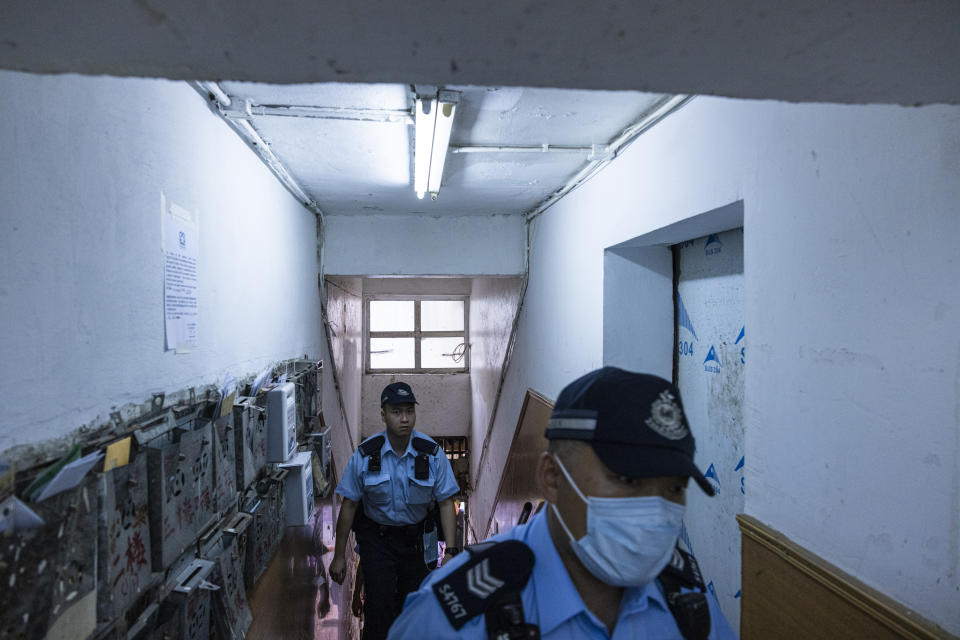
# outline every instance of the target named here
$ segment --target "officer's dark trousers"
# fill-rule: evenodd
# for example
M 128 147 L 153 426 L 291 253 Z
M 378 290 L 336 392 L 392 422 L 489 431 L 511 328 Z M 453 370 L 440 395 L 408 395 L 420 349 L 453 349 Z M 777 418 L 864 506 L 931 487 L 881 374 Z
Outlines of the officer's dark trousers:
M 375 527 L 357 533 L 365 590 L 363 640 L 381 640 L 386 638 L 390 626 L 399 614 L 408 593 L 417 589 L 428 572 L 424 559 L 422 535 L 407 535 L 396 533 L 381 534 Z

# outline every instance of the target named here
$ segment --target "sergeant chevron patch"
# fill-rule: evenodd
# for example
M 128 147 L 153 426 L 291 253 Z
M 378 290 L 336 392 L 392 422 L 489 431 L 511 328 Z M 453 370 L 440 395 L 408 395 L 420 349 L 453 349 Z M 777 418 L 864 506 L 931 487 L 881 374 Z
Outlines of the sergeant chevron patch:
M 509 540 L 494 544 L 487 543 L 466 548 L 470 555 L 470 560 L 432 585 L 435 596 L 453 628 L 458 630 L 474 617 L 483 613 L 506 594 L 521 591 L 528 580 L 535 561 L 533 553 L 526 544 L 515 540 Z
M 470 592 L 481 598 L 487 598 L 497 589 L 503 586 L 504 582 L 494 577 L 490 573 L 490 563 L 489 558 L 486 558 L 477 565 L 472 567 L 467 573 L 467 585 Z

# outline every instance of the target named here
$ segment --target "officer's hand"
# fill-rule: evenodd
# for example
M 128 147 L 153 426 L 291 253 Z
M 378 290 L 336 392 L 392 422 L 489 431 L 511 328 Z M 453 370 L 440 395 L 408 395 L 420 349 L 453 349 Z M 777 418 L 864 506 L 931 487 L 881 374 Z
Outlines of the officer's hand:
M 337 555 L 335 554 L 329 566 L 329 573 L 332 580 L 338 584 L 342 584 L 346 571 L 346 564 L 344 555 Z
M 354 617 L 360 618 L 363 613 L 363 602 L 362 597 L 359 596 L 360 592 L 358 589 L 354 594 L 351 604 L 351 611 Z

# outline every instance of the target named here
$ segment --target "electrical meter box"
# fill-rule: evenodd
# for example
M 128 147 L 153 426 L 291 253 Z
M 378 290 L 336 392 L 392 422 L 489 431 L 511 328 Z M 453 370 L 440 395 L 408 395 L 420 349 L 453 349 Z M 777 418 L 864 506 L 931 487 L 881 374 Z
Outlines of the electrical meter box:
M 285 513 L 287 526 L 301 526 L 307 524 L 314 507 L 314 493 L 312 451 L 302 451 L 295 454 L 290 461 L 279 465 L 289 472 L 285 480 Z
M 296 450 L 296 419 L 297 415 L 295 387 L 293 383 L 287 382 L 275 386 L 267 392 L 267 443 L 266 458 L 268 462 L 277 463 L 285 463 Z

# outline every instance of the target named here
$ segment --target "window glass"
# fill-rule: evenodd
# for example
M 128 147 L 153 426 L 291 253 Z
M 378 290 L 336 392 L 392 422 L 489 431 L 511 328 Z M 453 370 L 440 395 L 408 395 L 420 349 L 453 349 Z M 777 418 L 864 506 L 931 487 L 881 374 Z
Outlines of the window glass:
M 431 369 L 443 368 L 460 369 L 464 368 L 466 362 L 461 358 L 455 359 L 455 355 L 461 355 L 464 347 L 456 348 L 464 342 L 463 337 L 451 337 L 433 338 L 423 337 L 421 345 L 421 367 Z
M 415 367 L 415 353 L 414 338 L 370 338 L 370 369 L 411 369 Z
M 421 331 L 464 331 L 464 302 L 460 300 L 448 300 L 436 301 L 422 300 L 421 305 Z
M 370 302 L 369 330 L 373 332 L 384 331 L 414 331 L 414 301 L 399 301 L 375 300 Z

